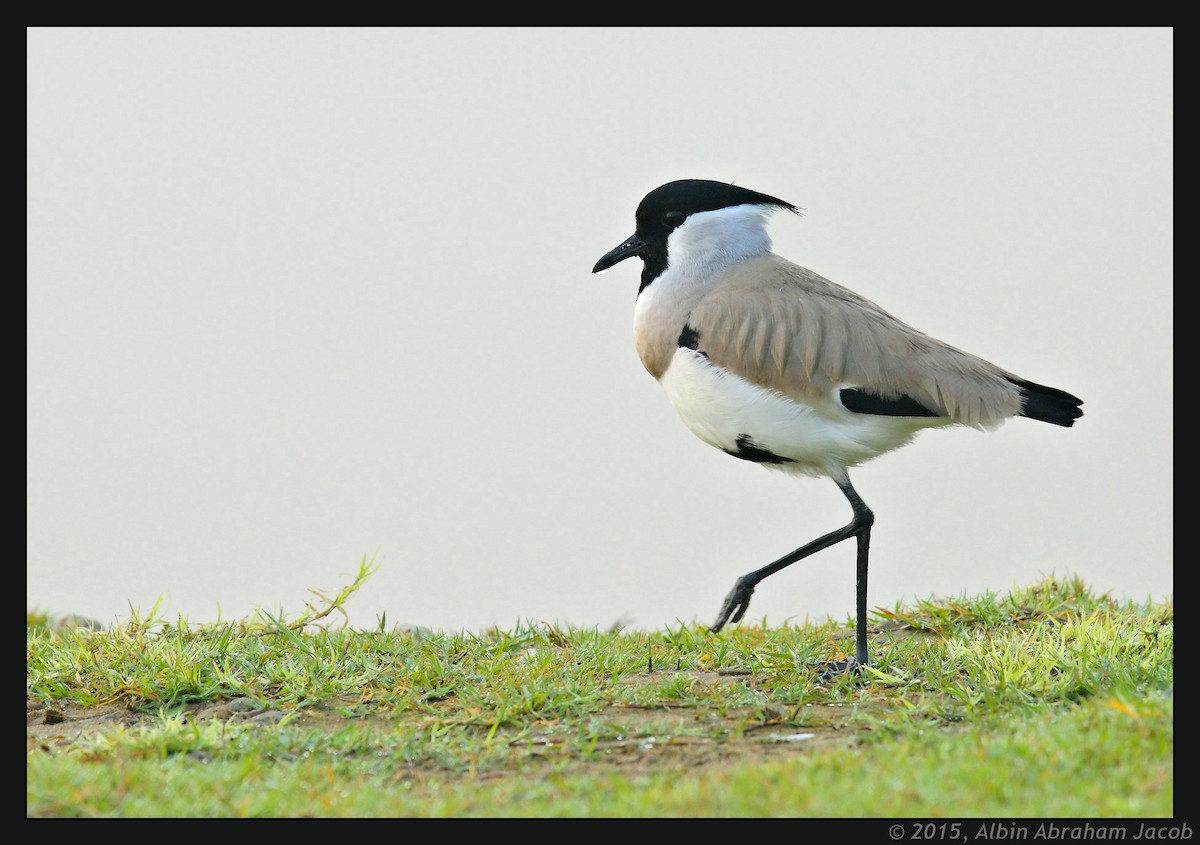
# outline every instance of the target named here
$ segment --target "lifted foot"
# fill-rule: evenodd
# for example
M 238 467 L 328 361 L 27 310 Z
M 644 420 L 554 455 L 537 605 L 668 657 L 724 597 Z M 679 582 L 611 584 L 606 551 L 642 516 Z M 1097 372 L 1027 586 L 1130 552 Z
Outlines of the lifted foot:
M 743 617 L 747 609 L 754 590 L 754 585 L 747 583 L 745 577 L 738 579 L 734 587 L 726 597 L 716 621 L 710 628 L 713 633 L 718 632 L 729 622 L 738 623 Z

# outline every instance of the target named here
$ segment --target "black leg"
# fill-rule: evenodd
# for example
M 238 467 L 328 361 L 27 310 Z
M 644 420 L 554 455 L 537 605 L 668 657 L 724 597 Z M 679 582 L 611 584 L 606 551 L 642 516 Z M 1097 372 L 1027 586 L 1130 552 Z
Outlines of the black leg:
M 714 632 L 720 631 L 727 623 L 740 621 L 744 616 L 755 588 L 765 578 L 802 559 L 852 537 L 856 537 L 858 546 L 856 595 L 857 615 L 856 661 L 863 666 L 867 664 L 866 625 L 867 576 L 870 532 L 874 521 L 874 515 L 850 483 L 847 476 L 834 479 L 853 508 L 853 519 L 847 526 L 820 537 L 773 562 L 740 578 L 725 599 L 716 622 L 709 629 Z
M 856 610 L 856 661 L 861 666 L 866 666 L 868 661 L 867 650 L 867 576 L 871 523 L 873 519 L 873 514 L 865 529 L 857 536 L 857 547 Z

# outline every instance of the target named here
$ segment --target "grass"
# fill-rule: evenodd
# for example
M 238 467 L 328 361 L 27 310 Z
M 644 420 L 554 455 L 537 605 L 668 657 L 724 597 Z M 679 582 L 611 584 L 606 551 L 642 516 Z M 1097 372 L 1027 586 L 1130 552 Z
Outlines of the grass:
M 374 564 L 365 560 L 354 584 L 293 620 L 262 612 L 255 619 L 200 626 L 136 617 L 116 630 L 61 629 L 31 613 L 27 630 L 28 750 L 26 815 L 62 817 L 726 817 L 1171 817 L 1173 813 L 1173 605 L 1121 602 L 1094 593 L 1078 580 L 1052 578 L 1008 594 L 930 600 L 874 613 L 871 666 L 864 675 L 823 678 L 812 665 L 845 657 L 854 644 L 846 625 L 734 627 L 716 636 L 697 626 L 647 633 L 558 628 L 533 622 L 478 634 L 330 626 L 346 598 L 366 581 Z

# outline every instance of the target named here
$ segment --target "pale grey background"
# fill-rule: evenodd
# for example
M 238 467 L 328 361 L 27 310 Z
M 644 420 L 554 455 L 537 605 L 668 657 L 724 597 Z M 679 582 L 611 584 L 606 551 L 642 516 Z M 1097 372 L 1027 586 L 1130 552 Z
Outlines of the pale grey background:
M 1173 31 L 1166 29 L 35 29 L 28 31 L 27 358 L 27 605 L 114 622 L 153 605 L 196 622 L 243 617 L 261 608 L 299 612 L 314 590 L 348 584 L 362 555 L 378 552 L 384 566 L 348 607 L 352 626 L 405 622 L 450 631 L 530 621 L 657 628 L 712 619 L 736 577 L 849 520 L 849 508 L 831 481 L 790 479 L 726 457 L 689 434 L 635 356 L 630 327 L 640 261 L 591 276 L 594 261 L 632 232 L 635 205 L 650 188 L 679 177 L 731 180 L 804 206 L 805 217 L 775 216 L 771 229 L 777 251 L 873 299 L 904 321 L 1027 377 L 1083 396 L 1087 415 L 1071 430 L 1016 419 L 997 432 L 936 431 L 852 474 L 876 514 L 870 604 L 1011 588 L 1050 574 L 1077 574 L 1114 597 L 1161 598 L 1172 595 Z M 748 615 L 772 624 L 853 614 L 854 544 L 843 544 L 766 581 Z

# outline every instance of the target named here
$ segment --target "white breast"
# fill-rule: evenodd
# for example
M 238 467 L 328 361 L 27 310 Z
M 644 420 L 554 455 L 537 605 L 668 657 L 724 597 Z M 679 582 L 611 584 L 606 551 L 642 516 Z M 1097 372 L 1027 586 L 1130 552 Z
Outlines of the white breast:
M 736 454 L 739 438 L 748 438 L 753 445 L 791 462 L 763 466 L 814 476 L 837 475 L 841 467 L 854 466 L 907 443 L 920 429 L 948 424 L 947 419 L 896 417 L 855 414 L 844 409 L 831 393 L 826 402 L 808 404 L 797 402 L 781 393 L 763 388 L 711 364 L 701 352 L 679 347 L 660 381 L 681 419 L 698 438 L 715 447 Z

